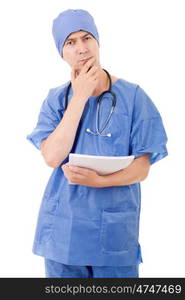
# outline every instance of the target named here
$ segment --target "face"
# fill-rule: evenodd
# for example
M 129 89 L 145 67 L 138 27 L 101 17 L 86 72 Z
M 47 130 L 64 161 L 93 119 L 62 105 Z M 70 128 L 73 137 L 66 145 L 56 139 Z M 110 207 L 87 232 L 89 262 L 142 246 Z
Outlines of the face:
M 63 59 L 72 67 L 77 64 L 78 64 L 78 69 L 76 70 L 80 71 L 83 66 L 87 60 L 87 59 L 91 57 L 95 57 L 96 61 L 94 65 L 100 65 L 99 62 L 99 46 L 97 41 L 92 35 L 85 31 L 79 31 L 73 33 L 69 35 L 64 44 L 63 49 Z

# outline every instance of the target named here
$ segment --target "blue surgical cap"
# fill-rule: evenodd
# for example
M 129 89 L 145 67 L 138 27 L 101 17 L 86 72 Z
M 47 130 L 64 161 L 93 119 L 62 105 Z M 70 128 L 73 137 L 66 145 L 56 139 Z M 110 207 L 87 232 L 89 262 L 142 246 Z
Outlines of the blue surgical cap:
M 52 32 L 56 46 L 60 55 L 63 57 L 62 50 L 64 43 L 66 39 L 71 33 L 76 32 L 82 30 L 88 32 L 94 36 L 98 43 L 99 45 L 99 36 L 93 17 L 87 11 L 80 9 L 69 9 L 65 11 L 64 11 L 58 15 L 58 17 L 53 20 L 53 23 Z

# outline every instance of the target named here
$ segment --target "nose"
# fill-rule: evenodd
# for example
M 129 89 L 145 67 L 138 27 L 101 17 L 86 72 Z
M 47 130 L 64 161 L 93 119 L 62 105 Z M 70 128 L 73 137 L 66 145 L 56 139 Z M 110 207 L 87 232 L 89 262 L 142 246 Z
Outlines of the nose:
M 85 45 L 84 41 L 79 40 L 76 45 L 77 47 L 77 53 L 79 54 L 83 54 L 88 52 L 87 46 Z

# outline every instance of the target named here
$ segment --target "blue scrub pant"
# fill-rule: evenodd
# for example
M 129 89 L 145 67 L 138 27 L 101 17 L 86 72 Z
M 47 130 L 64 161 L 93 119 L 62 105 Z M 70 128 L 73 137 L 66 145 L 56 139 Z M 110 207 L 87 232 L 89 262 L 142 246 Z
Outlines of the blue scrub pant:
M 127 266 L 83 266 L 71 265 L 67 265 L 48 259 L 45 258 L 45 273 L 47 278 L 132 278 L 139 277 L 138 272 L 139 265 Z

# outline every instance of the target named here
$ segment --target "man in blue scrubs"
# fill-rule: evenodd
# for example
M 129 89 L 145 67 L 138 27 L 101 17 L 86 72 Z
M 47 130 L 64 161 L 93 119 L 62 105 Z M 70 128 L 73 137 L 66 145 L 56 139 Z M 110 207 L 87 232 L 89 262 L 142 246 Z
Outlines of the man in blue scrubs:
M 33 253 L 45 257 L 46 277 L 54 277 L 115 278 L 138 277 L 138 266 L 142 261 L 141 248 L 139 242 L 139 226 L 141 194 L 140 189 L 140 184 L 148 175 L 150 166 L 167 155 L 166 143 L 167 138 L 160 114 L 153 102 L 146 93 L 139 85 L 111 75 L 112 88 L 117 100 L 115 109 L 107 126 L 103 131 L 104 136 L 91 134 L 86 128 L 96 131 L 96 125 L 97 97 L 109 88 L 109 81 L 106 73 L 100 65 L 99 52 L 99 35 L 92 16 L 86 11 L 69 9 L 61 13 L 54 19 L 52 31 L 56 46 L 60 55 L 71 67 L 71 88 L 69 92 L 69 103 L 65 110 L 65 96 L 69 82 L 50 90 L 41 107 L 36 126 L 27 138 L 36 148 L 40 150 L 47 165 L 54 168 L 44 192 L 40 207 L 33 248 Z M 70 165 L 68 161 L 69 153 L 109 156 L 123 156 L 134 155 L 135 159 L 127 168 L 108 175 L 100 175 L 93 170 Z M 102 128 L 111 108 L 112 102 L 109 94 L 102 102 L 100 112 L 100 128 Z M 107 132 L 112 134 L 107 136 Z

